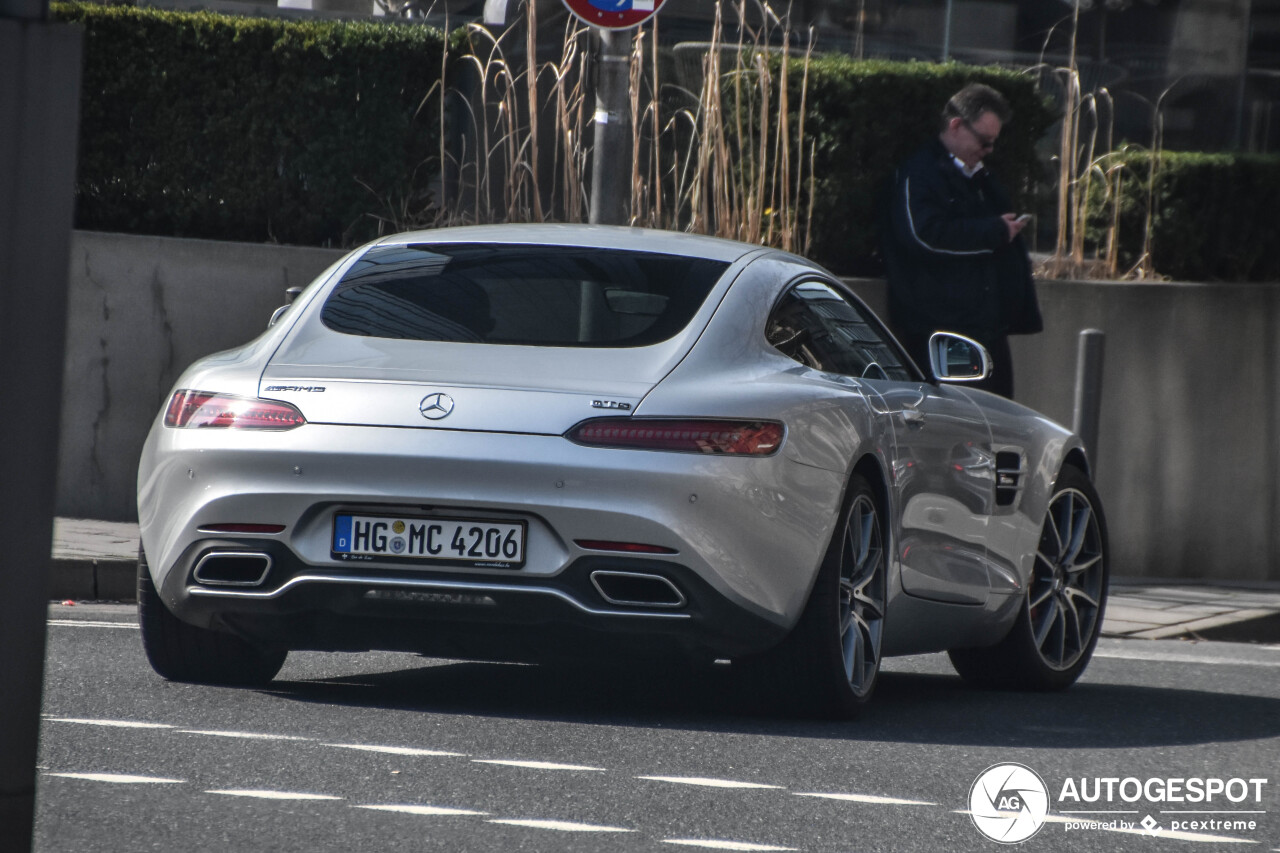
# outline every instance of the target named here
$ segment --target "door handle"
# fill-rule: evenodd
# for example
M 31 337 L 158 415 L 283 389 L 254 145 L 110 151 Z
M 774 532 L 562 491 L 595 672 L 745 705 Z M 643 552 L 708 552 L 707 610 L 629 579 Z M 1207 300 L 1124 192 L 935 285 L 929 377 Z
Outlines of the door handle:
M 901 411 L 905 423 L 909 425 L 923 425 L 925 421 L 925 414 L 913 405 L 908 404 L 903 406 Z

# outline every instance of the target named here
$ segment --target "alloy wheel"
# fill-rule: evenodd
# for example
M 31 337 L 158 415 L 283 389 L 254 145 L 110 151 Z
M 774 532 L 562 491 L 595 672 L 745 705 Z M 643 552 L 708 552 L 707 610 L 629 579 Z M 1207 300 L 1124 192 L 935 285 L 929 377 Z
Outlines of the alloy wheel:
M 845 674 L 854 695 L 864 697 L 872 688 L 879 668 L 886 593 L 885 574 L 885 554 L 879 518 L 873 501 L 868 495 L 859 495 L 850 508 L 840 556 L 839 632 Z
M 1034 644 L 1045 664 L 1057 671 L 1073 666 L 1090 647 L 1099 626 L 1105 578 L 1103 540 L 1096 512 L 1087 495 L 1077 489 L 1069 488 L 1055 494 L 1049 506 L 1036 555 L 1034 570 L 1027 596 L 1028 613 Z

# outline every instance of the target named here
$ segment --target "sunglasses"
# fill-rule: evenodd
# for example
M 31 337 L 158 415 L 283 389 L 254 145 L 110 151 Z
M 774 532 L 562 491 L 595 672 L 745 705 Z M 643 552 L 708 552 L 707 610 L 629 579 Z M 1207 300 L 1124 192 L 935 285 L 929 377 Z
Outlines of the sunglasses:
M 962 123 L 968 130 L 972 134 L 974 138 L 984 150 L 993 150 L 995 146 L 996 138 L 984 135 L 977 132 L 971 123 L 967 120 L 962 119 Z

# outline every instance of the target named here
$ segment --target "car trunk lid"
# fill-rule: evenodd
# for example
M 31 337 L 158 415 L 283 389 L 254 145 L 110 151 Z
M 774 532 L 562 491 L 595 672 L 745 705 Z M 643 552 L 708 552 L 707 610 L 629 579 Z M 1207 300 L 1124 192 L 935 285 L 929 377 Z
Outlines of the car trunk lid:
M 299 408 L 309 423 L 318 423 L 546 434 L 560 434 L 588 417 L 628 413 L 672 369 L 687 349 L 687 342 L 677 341 L 636 349 L 543 348 L 355 338 L 331 333 L 321 356 L 319 348 L 287 347 L 273 358 L 262 376 L 259 393 L 264 398 L 288 401 Z

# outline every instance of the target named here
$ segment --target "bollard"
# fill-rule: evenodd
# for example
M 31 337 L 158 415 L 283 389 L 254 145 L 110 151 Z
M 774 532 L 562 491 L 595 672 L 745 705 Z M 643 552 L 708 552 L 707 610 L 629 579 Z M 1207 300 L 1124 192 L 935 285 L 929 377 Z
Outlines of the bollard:
M 1098 461 L 1098 438 L 1102 392 L 1102 377 L 1105 349 L 1105 332 L 1095 329 L 1086 329 L 1079 332 L 1073 420 L 1073 431 L 1081 437 L 1092 464 L 1096 469 Z

